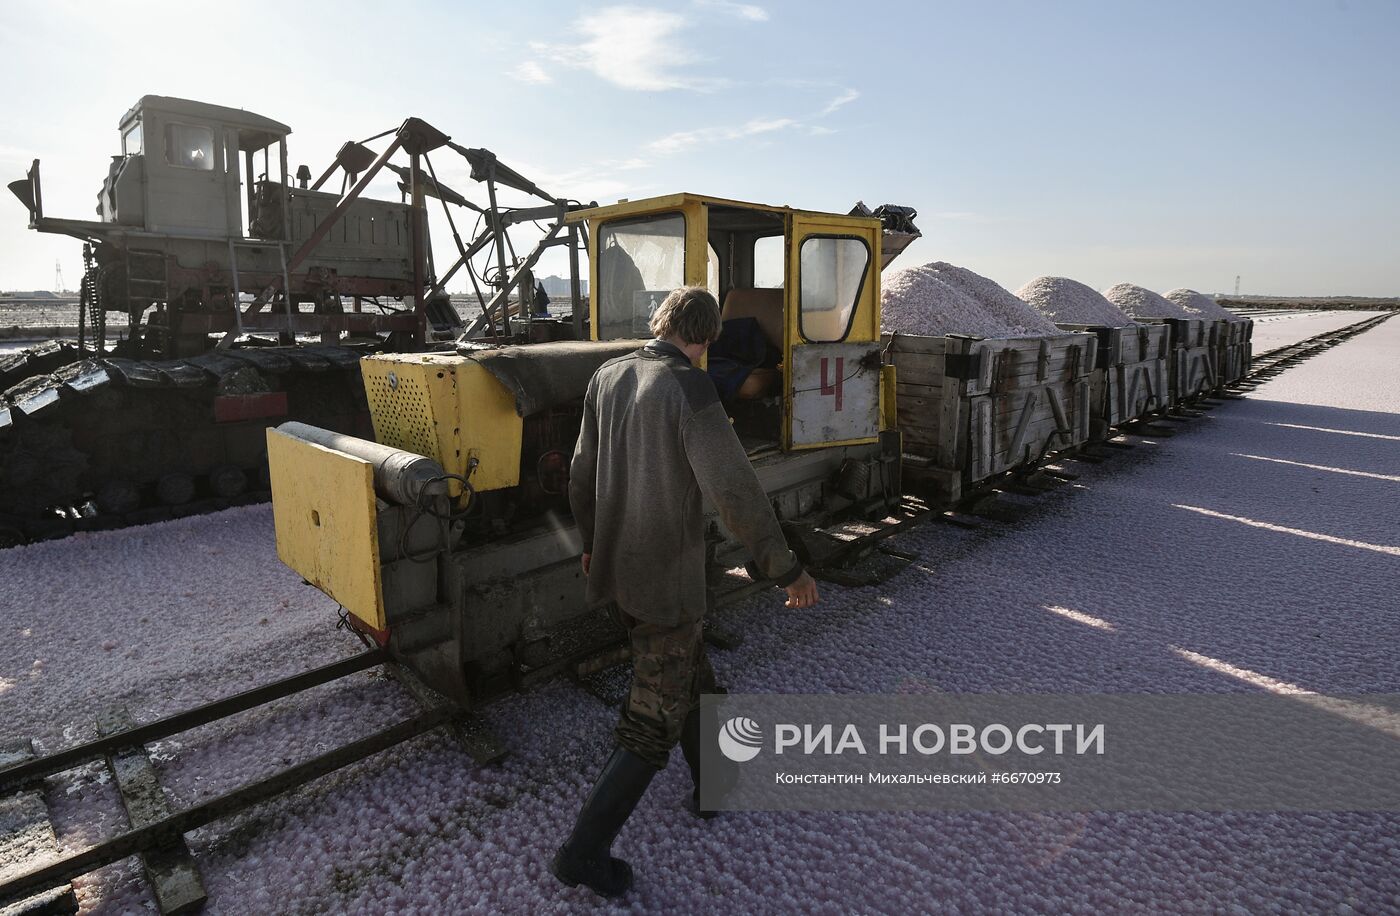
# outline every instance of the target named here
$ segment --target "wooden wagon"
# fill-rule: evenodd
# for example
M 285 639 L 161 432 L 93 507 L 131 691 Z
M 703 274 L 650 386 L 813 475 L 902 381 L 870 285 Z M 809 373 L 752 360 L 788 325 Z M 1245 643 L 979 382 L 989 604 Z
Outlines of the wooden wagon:
M 1252 339 L 1253 321 L 1249 319 L 1225 321 L 1219 335 L 1219 355 L 1217 364 L 1220 368 L 1221 384 L 1227 384 L 1242 380 L 1249 370 L 1252 360 Z
M 1090 439 L 1101 440 L 1111 437 L 1115 427 L 1163 412 L 1170 407 L 1171 328 L 1164 324 L 1146 324 L 1118 327 L 1059 324 L 1060 329 L 1094 334 L 1098 343 L 1096 365 L 1090 377 Z
M 1219 326 L 1226 324 L 1222 319 L 1137 318 L 1146 326 L 1163 325 L 1169 327 L 1171 336 L 1168 382 L 1170 401 L 1173 406 L 1205 396 L 1223 385 L 1218 366 L 1221 351 Z
M 957 502 L 982 482 L 1010 471 L 1031 467 L 1051 453 L 1081 445 L 1088 440 L 1090 429 L 1090 383 L 1099 347 L 1095 336 L 1079 332 L 1043 337 L 991 339 L 964 336 L 930 337 L 896 334 L 884 338 L 895 373 L 898 420 L 903 436 L 905 486 L 946 506 Z

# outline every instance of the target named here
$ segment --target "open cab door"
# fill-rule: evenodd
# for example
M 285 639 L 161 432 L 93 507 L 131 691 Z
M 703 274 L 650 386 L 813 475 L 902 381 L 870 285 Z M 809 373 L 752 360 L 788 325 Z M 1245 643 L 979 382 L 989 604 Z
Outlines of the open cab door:
M 786 374 L 784 448 L 797 449 L 876 442 L 880 429 L 881 358 L 877 290 L 881 239 L 879 224 L 867 219 L 797 211 L 792 213 L 787 245 L 785 299 L 786 329 L 784 355 Z
M 726 325 L 752 318 L 770 353 L 735 391 L 721 390 L 736 431 L 751 457 L 782 451 L 865 444 L 879 441 L 882 426 L 893 429 L 892 418 L 883 416 L 878 290 L 883 225 L 873 217 L 823 213 L 687 194 L 678 194 L 572 212 L 568 220 L 587 223 L 589 233 L 591 340 L 647 338 L 650 315 L 670 291 L 680 285 L 703 285 L 716 293 Z M 893 405 L 893 370 L 884 373 L 884 407 Z

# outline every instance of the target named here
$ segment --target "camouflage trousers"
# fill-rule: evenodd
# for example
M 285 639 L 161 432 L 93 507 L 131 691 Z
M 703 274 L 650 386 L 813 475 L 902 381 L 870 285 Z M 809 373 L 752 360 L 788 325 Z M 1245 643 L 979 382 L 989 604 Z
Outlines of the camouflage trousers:
M 633 661 L 633 679 L 615 734 L 621 745 L 659 768 L 665 768 L 671 750 L 679 741 L 686 716 L 701 694 L 715 691 L 715 676 L 706 654 L 702 634 L 702 621 L 663 625 L 638 620 L 618 610 L 617 617 L 628 630 Z

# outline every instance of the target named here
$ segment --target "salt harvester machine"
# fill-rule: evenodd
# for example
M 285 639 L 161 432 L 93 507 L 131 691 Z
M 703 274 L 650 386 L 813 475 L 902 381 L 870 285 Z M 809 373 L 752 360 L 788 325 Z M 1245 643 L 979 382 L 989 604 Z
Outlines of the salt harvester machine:
M 98 192 L 97 219 L 65 219 L 45 213 L 39 161 L 9 187 L 27 208 L 30 228 L 83 240 L 85 257 L 77 344 L 53 342 L 0 361 L 0 544 L 64 534 L 76 527 L 105 527 L 219 507 L 266 489 L 262 429 L 295 418 L 347 432 L 369 432 L 358 359 L 368 351 L 415 352 L 459 337 L 464 325 L 445 293 L 447 283 L 464 272 L 477 295 L 479 336 L 537 340 L 582 336 L 582 301 L 574 284 L 575 320 L 510 318 L 509 301 L 546 247 L 566 244 L 576 255 L 583 238 L 563 217 L 582 204 L 552 197 L 485 149 L 464 147 L 417 117 L 365 141 L 347 142 L 314 182 L 306 165 L 290 173 L 286 125 L 249 111 L 176 98 L 146 95 L 120 120 L 121 145 Z M 429 243 L 426 198 L 441 202 L 458 256 L 445 270 L 437 270 Z M 440 181 L 430 154 L 439 152 L 463 165 L 487 193 L 480 205 Z M 539 221 L 549 224 L 539 245 L 516 253 L 509 230 Z M 400 200 L 375 200 L 366 194 L 373 180 L 396 176 Z M 482 231 L 464 241 L 452 211 L 476 220 Z M 528 205 L 507 207 L 497 195 L 508 192 L 531 199 Z M 126 325 L 107 327 L 112 313 L 126 315 Z

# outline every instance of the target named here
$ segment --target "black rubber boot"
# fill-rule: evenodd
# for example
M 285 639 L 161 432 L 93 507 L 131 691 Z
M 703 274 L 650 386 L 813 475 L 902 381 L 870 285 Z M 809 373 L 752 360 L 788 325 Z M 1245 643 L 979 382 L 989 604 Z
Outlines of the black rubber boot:
M 639 756 L 619 746 L 610 757 L 581 810 L 574 830 L 550 862 L 550 870 L 559 880 L 570 886 L 585 885 L 604 897 L 620 896 L 632 887 L 632 869 L 625 861 L 611 856 L 611 845 L 643 795 L 658 769 Z
M 693 788 L 687 803 L 688 810 L 697 817 L 707 820 L 717 817 L 718 811 L 701 809 L 700 804 L 700 713 L 698 708 L 691 708 L 683 724 L 680 743 L 681 749 L 693 779 Z

